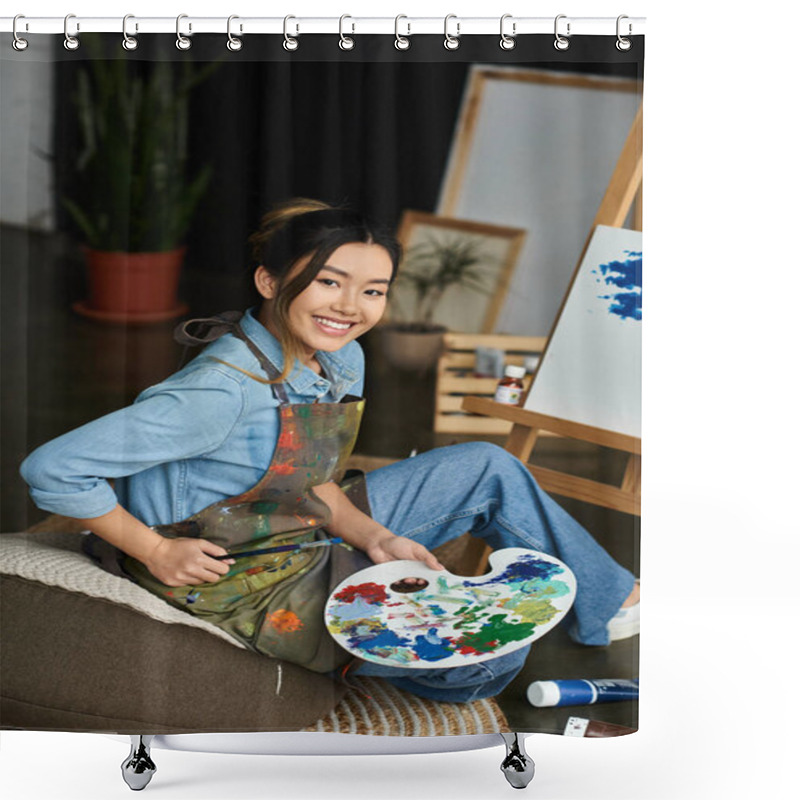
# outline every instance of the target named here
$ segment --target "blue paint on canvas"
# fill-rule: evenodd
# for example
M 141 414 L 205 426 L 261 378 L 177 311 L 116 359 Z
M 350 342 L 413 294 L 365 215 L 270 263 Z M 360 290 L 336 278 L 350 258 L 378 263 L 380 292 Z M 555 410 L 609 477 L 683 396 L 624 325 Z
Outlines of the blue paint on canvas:
M 598 282 L 602 282 L 612 290 L 611 294 L 598 295 L 599 299 L 610 300 L 608 312 L 621 318 L 642 321 L 642 252 L 625 250 L 625 259 L 612 261 L 606 264 L 599 265 L 599 273 L 603 276 L 597 278 Z M 593 274 L 598 274 L 598 270 L 593 270 Z

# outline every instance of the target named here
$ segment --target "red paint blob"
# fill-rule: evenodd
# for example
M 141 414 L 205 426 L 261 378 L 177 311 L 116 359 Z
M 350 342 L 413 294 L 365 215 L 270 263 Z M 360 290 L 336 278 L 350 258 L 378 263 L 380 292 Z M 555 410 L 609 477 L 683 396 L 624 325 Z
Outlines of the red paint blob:
M 276 475 L 280 475 L 285 476 L 294 474 L 297 468 L 291 463 L 277 463 L 272 465 L 271 472 Z
M 346 587 L 334 595 L 334 599 L 347 603 L 351 603 L 360 597 L 369 604 L 379 604 L 387 601 L 387 596 L 384 586 L 374 583 L 365 583 Z

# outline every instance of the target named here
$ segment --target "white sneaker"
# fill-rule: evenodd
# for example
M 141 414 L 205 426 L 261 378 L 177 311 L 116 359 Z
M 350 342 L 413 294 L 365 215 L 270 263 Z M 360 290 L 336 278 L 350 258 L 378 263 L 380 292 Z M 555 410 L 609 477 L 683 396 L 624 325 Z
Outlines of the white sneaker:
M 607 625 L 609 636 L 609 641 L 616 641 L 632 637 L 639 634 L 640 630 L 640 601 L 632 606 L 620 609 Z M 637 579 L 636 583 L 640 583 Z

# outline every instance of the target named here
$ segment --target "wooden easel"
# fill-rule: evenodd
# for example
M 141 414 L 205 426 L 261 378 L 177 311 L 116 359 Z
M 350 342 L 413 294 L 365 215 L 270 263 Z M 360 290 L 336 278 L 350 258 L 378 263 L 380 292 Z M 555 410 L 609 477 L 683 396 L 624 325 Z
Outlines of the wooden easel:
M 499 404 L 486 398 L 465 397 L 462 404 L 463 410 L 512 422 L 512 428 L 504 448 L 527 464 L 530 471 L 545 491 L 640 516 L 641 498 L 641 442 L 639 438 L 541 414 L 521 408 Z M 559 471 L 535 467 L 528 463 L 537 439 L 542 430 L 548 432 L 622 451 L 629 454 L 626 469 L 620 485 L 604 484 Z M 621 228 L 641 187 L 642 179 L 642 110 L 641 105 L 635 118 L 579 259 L 580 266 L 597 224 Z M 487 544 L 476 541 L 471 550 L 475 575 L 485 572 L 490 550 Z M 554 324 L 554 330 L 572 287 L 571 281 Z M 635 226 L 641 228 L 641 206 L 637 204 Z

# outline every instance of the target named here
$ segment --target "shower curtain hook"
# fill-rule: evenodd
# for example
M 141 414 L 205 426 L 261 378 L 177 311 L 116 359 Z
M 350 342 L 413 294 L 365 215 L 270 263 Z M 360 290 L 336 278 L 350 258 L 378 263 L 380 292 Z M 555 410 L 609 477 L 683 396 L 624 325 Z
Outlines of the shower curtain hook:
M 450 19 L 458 19 L 456 14 L 449 14 L 445 17 L 444 26 L 444 33 L 445 37 L 443 45 L 447 50 L 456 50 L 460 45 L 459 37 L 460 33 L 460 22 L 456 21 L 456 35 L 454 36 L 448 33 L 448 24 Z
M 629 19 L 628 15 L 621 15 L 617 18 L 616 31 L 617 36 L 616 47 L 619 51 L 626 51 L 630 49 L 632 45 L 631 41 L 628 38 L 621 36 L 620 30 L 621 24 L 620 24 L 623 19 Z M 628 36 L 632 35 L 632 24 L 628 21 Z
M 355 42 L 353 38 L 343 34 L 343 23 L 345 19 L 353 20 L 352 16 L 345 14 L 340 17 L 339 24 L 339 37 L 340 35 L 339 45 L 340 49 L 349 51 L 353 49 L 355 45 Z M 351 33 L 355 33 L 355 23 L 351 21 Z
M 555 17 L 555 22 L 554 26 L 555 36 L 554 47 L 558 50 L 564 51 L 569 48 L 570 44 L 568 37 L 571 35 L 571 26 L 570 22 L 567 22 L 566 31 L 566 38 L 559 33 L 559 20 L 567 18 L 568 15 L 560 14 Z
M 227 48 L 231 51 L 237 51 L 241 50 L 243 43 L 241 39 L 233 36 L 231 32 L 231 24 L 233 19 L 239 19 L 239 17 L 235 15 L 231 15 L 228 19 L 227 24 L 227 33 L 228 37 Z M 239 30 L 241 34 L 243 31 L 243 25 L 240 23 Z
M 409 22 L 406 23 L 407 27 L 406 37 L 399 34 L 399 19 L 408 19 L 407 15 L 398 15 L 395 19 L 395 40 L 394 45 L 397 50 L 407 50 L 410 46 L 410 42 L 409 38 L 411 35 L 411 27 Z
M 29 43 L 26 39 L 20 37 L 17 32 L 17 21 L 20 19 L 25 19 L 24 15 L 19 14 L 14 17 L 12 26 L 13 38 L 12 46 L 17 51 L 22 51 L 26 49 Z M 27 22 L 26 24 L 26 31 L 27 29 Z
M 510 50 L 514 48 L 516 44 L 515 35 L 516 37 L 516 23 L 512 21 L 512 31 L 511 35 L 507 35 L 504 31 L 504 24 L 506 19 L 513 19 L 512 14 L 505 14 L 501 17 L 500 24 L 500 48 L 506 50 Z
M 191 48 L 192 44 L 191 40 L 181 34 L 180 25 L 182 18 L 188 18 L 188 14 L 179 14 L 176 21 L 176 36 L 177 34 L 176 47 L 180 50 L 185 51 Z M 192 30 L 192 25 L 190 21 L 189 26 L 190 35 Z
M 296 20 L 296 16 L 288 15 L 284 18 L 283 32 L 284 36 L 283 48 L 288 51 L 293 51 L 297 49 L 299 45 L 298 39 L 289 36 L 287 31 L 288 21 L 291 20 Z M 299 34 L 299 24 L 296 23 L 295 37 Z
M 126 14 L 123 19 L 122 29 L 123 37 L 122 47 L 129 51 L 135 50 L 138 46 L 138 40 L 133 36 L 129 36 L 127 32 L 127 21 L 130 19 L 135 19 L 135 16 L 131 14 Z M 135 30 L 138 32 L 138 23 L 134 23 Z
M 76 18 L 76 14 L 66 14 L 64 22 L 64 34 L 65 38 L 63 44 L 66 49 L 72 51 L 77 50 L 80 45 L 79 39 L 75 36 L 71 36 L 68 31 L 68 23 L 71 18 Z M 76 33 L 80 31 L 79 23 L 76 23 Z

